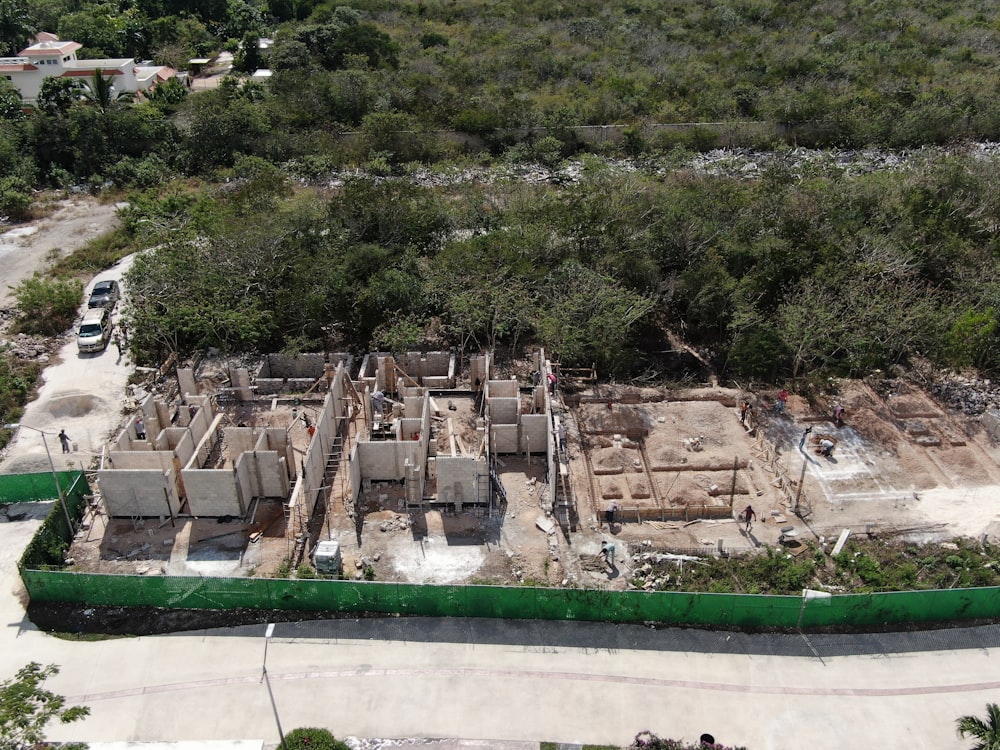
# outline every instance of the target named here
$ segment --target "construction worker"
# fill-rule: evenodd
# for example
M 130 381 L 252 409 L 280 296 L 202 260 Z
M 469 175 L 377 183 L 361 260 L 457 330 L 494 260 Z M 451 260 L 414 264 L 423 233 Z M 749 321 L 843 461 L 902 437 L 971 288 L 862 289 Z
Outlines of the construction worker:
M 614 563 L 616 549 L 614 544 L 606 541 L 602 541 L 601 554 L 604 559 L 610 566 L 613 570 L 615 567 L 615 561 Z

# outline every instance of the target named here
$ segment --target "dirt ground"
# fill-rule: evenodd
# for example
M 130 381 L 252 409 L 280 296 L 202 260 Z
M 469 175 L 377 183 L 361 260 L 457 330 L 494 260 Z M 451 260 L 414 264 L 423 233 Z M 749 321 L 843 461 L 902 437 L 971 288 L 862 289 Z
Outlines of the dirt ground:
M 51 212 L 45 218 L 8 227 L 0 225 L 0 260 L 3 266 L 3 282 L 0 286 L 0 308 L 12 307 L 15 301 L 10 289 L 43 268 L 46 263 L 68 255 L 113 228 L 117 221 L 117 205 L 101 203 L 90 196 L 77 195 L 55 201 L 46 207 Z
M 333 498 L 329 512 L 320 504 L 311 527 L 313 541 L 340 540 L 346 578 L 442 584 L 473 583 L 629 588 L 633 555 L 653 549 L 692 554 L 749 553 L 794 537 L 831 544 L 845 527 L 855 534 L 881 533 L 929 543 L 964 536 L 997 535 L 1000 515 L 991 499 L 1000 480 L 1000 451 L 974 418 L 948 412 L 920 389 L 901 381 L 880 389 L 854 381 L 843 383 L 839 398 L 847 413 L 840 427 L 830 417 L 835 402 L 812 405 L 793 394 L 784 413 L 776 412 L 772 393 L 751 394 L 716 387 L 670 392 L 650 390 L 630 395 L 626 404 L 586 399 L 574 407 L 557 406 L 569 425 L 566 463 L 579 522 L 575 529 L 562 528 L 553 517 L 541 456 L 501 455 L 496 469 L 509 499 L 505 508 L 476 507 L 460 514 L 433 506 L 407 511 L 400 486 L 377 482 L 363 502 L 361 522 L 340 498 Z M 286 536 L 281 503 L 260 504 L 253 522 L 248 519 L 145 519 L 137 529 L 132 520 L 91 516 L 71 554 L 78 569 L 162 575 L 272 576 L 296 552 Z M 470 396 L 438 398 L 463 441 L 474 446 L 477 410 Z M 602 541 L 616 545 L 616 567 L 608 567 L 599 555 Z M 749 533 L 736 517 L 749 504 L 757 517 Z M 830 459 L 819 455 L 819 441 L 827 437 L 836 443 Z M 755 406 L 744 424 L 737 405 L 746 397 Z M 437 450 L 447 450 L 447 431 L 439 427 Z M 604 516 L 612 499 L 617 505 L 612 526 Z M 250 533 L 264 529 L 259 541 L 248 543 Z

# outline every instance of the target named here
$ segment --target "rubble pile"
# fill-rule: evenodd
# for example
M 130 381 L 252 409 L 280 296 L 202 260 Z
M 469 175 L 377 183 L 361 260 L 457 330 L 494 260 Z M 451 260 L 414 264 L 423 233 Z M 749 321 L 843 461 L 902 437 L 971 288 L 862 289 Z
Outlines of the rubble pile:
M 978 416 L 990 409 L 994 409 L 1000 407 L 1000 384 L 993 383 L 990 379 L 986 379 L 962 376 L 952 374 L 943 377 L 930 384 L 930 390 L 934 397 L 948 407 L 970 416 Z
M 632 577 L 633 586 L 649 591 L 662 590 L 668 585 L 672 577 L 669 564 L 672 563 L 677 571 L 682 571 L 685 563 L 697 563 L 701 561 L 698 557 L 690 555 L 650 552 L 643 552 L 634 555 L 631 559 Z
M 58 345 L 62 342 L 58 339 L 51 339 L 23 334 L 18 334 L 7 338 L 0 338 L 0 350 L 11 354 L 18 359 L 35 361 L 42 365 L 49 362 L 53 345 Z
M 693 154 L 683 152 L 637 158 L 615 158 L 589 153 L 584 158 L 561 161 L 557 167 L 533 163 L 497 163 L 486 165 L 443 165 L 415 168 L 401 175 L 386 175 L 355 168 L 327 173 L 318 179 L 312 175 L 300 178 L 303 184 L 321 182 L 330 188 L 340 188 L 350 179 L 365 178 L 380 182 L 402 180 L 424 187 L 444 187 L 468 184 L 492 184 L 511 183 L 569 185 L 578 183 L 596 169 L 616 174 L 640 173 L 657 176 L 688 169 L 709 174 L 752 179 L 760 177 L 770 168 L 787 169 L 799 176 L 815 175 L 820 172 L 833 172 L 850 175 L 917 169 L 944 154 L 962 154 L 984 161 L 1000 160 L 1000 143 L 981 142 L 949 147 L 924 146 L 918 149 L 896 151 L 876 149 L 855 150 L 845 149 L 813 149 L 798 147 L 767 151 L 744 148 L 721 148 Z M 303 167 L 293 162 L 286 166 L 293 171 Z

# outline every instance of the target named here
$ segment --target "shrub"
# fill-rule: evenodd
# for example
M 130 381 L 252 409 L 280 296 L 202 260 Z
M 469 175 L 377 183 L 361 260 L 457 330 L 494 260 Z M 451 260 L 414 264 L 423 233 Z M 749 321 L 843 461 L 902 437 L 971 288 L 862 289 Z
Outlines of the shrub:
M 349 745 L 337 740 L 328 730 L 319 728 L 297 728 L 285 735 L 284 741 L 280 746 L 280 750 L 349 750 Z
M 22 281 L 13 289 L 20 314 L 18 326 L 22 332 L 49 335 L 56 335 L 62 333 L 73 323 L 80 301 L 83 288 L 79 280 L 55 279 L 46 279 L 38 275 Z

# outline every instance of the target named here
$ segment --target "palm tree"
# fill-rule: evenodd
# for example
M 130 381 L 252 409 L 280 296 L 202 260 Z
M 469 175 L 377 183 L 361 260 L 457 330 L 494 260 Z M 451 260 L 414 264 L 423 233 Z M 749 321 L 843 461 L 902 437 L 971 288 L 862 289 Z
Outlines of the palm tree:
M 115 92 L 111 76 L 105 77 L 101 69 L 96 69 L 92 77 L 87 83 L 82 93 L 84 98 L 105 112 L 124 102 L 131 101 L 134 96 L 128 92 Z
M 987 708 L 987 717 L 985 721 L 976 716 L 962 716 L 957 721 L 957 727 L 959 735 L 964 738 L 967 734 L 978 740 L 971 750 L 1000 750 L 1000 707 L 995 703 L 988 703 Z

